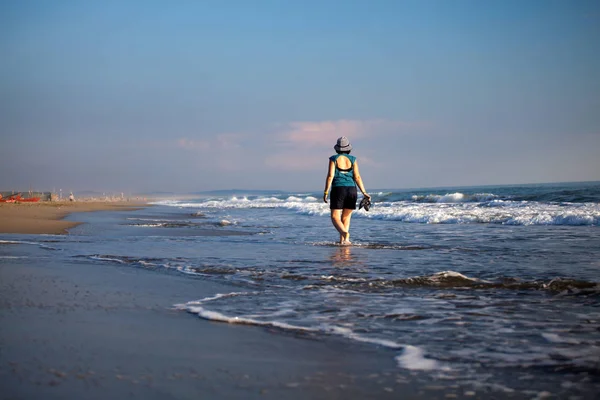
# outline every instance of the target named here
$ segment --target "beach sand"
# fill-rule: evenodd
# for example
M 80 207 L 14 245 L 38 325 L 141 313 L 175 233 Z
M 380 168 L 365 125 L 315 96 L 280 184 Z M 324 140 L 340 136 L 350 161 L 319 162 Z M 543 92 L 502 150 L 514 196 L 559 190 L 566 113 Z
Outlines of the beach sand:
M 333 399 L 397 398 L 400 392 L 405 397 L 432 398 L 433 392 L 415 382 L 411 373 L 398 369 L 390 350 L 367 345 L 357 347 L 335 337 L 317 340 L 302 333 L 292 334 L 266 328 L 206 321 L 175 308 L 176 304 L 232 291 L 232 287 L 209 281 L 191 279 L 174 272 L 161 272 L 110 264 L 101 267 L 75 259 L 66 263 L 50 256 L 42 263 L 33 263 L 27 258 L 13 257 L 11 251 L 21 244 L 9 240 L 0 244 L 0 329 L 0 399 L 134 398 L 153 399 L 241 398 L 252 399 Z M 68 213 L 139 208 L 141 204 L 100 202 L 77 202 L 73 203 L 7 204 L 0 206 L 0 232 L 21 233 L 64 233 L 78 222 L 61 221 Z
M 193 299 L 231 291 L 230 287 L 178 275 L 116 265 L 106 265 L 101 268 L 84 262 L 62 263 L 50 261 L 43 265 L 33 265 L 26 260 L 15 259 L 0 265 L 0 399 L 132 398 L 155 399 L 241 398 L 250 399 L 299 399 L 434 398 L 449 393 L 416 384 L 410 372 L 398 369 L 388 350 L 371 346 L 350 346 L 342 340 L 334 338 L 322 340 L 250 326 L 209 322 L 174 308 L 173 305 Z
M 382 347 L 352 343 L 336 336 L 318 338 L 302 332 L 292 333 L 271 328 L 207 321 L 178 309 L 174 305 L 233 291 L 235 287 L 202 279 L 191 279 L 174 271 L 152 270 L 124 265 L 90 263 L 81 258 L 53 257 L 50 250 L 32 248 L 20 249 L 23 245 L 12 239 L 0 242 L 0 399 L 68 399 L 72 398 L 211 399 L 393 399 L 398 398 L 425 399 L 442 399 L 448 396 L 465 397 L 463 391 L 424 373 L 399 368 L 394 357 L 399 352 Z M 0 209 L 0 233 L 64 233 L 79 223 L 60 220 L 70 213 L 141 208 L 144 204 L 108 202 L 1 204 Z M 32 262 L 27 252 L 50 251 L 41 262 Z M 195 229 L 196 235 L 213 234 L 214 230 Z
M 78 222 L 61 220 L 70 213 L 79 212 L 121 210 L 130 210 L 143 207 L 144 203 L 121 202 L 83 201 L 70 202 L 66 201 L 58 202 L 18 203 L 0 203 L 0 233 L 37 234 L 66 234 L 67 230 L 81 224 Z

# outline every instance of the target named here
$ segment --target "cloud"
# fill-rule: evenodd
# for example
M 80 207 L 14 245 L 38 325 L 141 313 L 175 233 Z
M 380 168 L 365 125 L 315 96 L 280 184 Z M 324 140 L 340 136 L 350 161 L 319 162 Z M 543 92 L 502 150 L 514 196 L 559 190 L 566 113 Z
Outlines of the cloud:
M 192 139 L 185 137 L 177 139 L 175 143 L 176 147 L 188 150 L 192 150 L 202 152 L 212 152 L 222 150 L 227 150 L 238 149 L 242 147 L 241 144 L 245 136 L 244 134 L 230 133 L 219 134 L 207 140 L 203 139 L 202 140 Z
M 274 147 L 271 154 L 265 158 L 265 165 L 292 171 L 305 171 L 318 169 L 323 167 L 323 157 L 332 152 L 337 139 L 342 136 L 347 136 L 351 142 L 369 137 L 403 134 L 416 130 L 420 130 L 430 127 L 432 123 L 424 122 L 408 122 L 393 120 L 378 119 L 372 120 L 345 120 L 290 122 L 273 135 Z M 367 164 L 378 165 L 376 161 L 362 157 Z
M 420 131 L 431 126 L 431 123 L 379 119 L 363 120 L 343 119 L 341 120 L 309 121 L 297 121 L 278 126 L 274 132 L 266 133 L 260 131 L 240 133 L 224 133 L 201 138 L 181 137 L 172 142 L 177 149 L 184 149 L 192 154 L 197 153 L 203 156 L 196 161 L 204 165 L 210 165 L 219 171 L 238 171 L 242 170 L 256 172 L 277 170 L 295 172 L 319 171 L 327 167 L 327 157 L 333 153 L 333 147 L 340 136 L 348 136 L 351 142 L 361 141 L 361 163 L 374 167 L 382 166 L 380 162 L 368 157 L 368 149 L 376 146 L 375 142 L 364 140 L 375 136 L 383 137 Z M 247 160 L 240 163 L 240 159 Z
M 363 156 L 361 156 L 360 159 L 360 165 L 367 165 L 373 167 L 380 168 L 384 166 L 384 164 L 369 157 Z
M 327 154 L 322 152 L 307 154 L 299 154 L 298 152 L 286 151 L 268 155 L 264 161 L 265 166 L 274 169 L 289 171 L 296 171 L 300 172 L 305 171 L 325 170 L 327 166 Z
M 338 121 L 304 122 L 294 122 L 290 123 L 288 129 L 278 134 L 279 138 L 279 142 L 285 145 L 301 146 L 306 148 L 328 146 L 333 145 L 339 136 L 347 136 L 353 138 L 358 138 L 365 135 L 368 130 L 368 123 L 363 121 L 351 120 L 340 120 Z
M 407 122 L 391 120 L 378 119 L 376 120 L 350 120 L 291 122 L 286 129 L 276 134 L 279 143 L 286 145 L 302 146 L 306 148 L 328 146 L 333 146 L 338 138 L 342 136 L 346 136 L 353 140 L 375 135 L 389 133 L 402 133 L 414 129 L 426 128 L 432 124 L 425 122 Z
M 242 148 L 242 144 L 247 135 L 236 133 L 228 133 L 226 134 L 220 134 L 216 136 L 215 141 L 218 148 L 227 150 L 236 149 Z
M 252 157 L 245 153 L 244 143 L 250 139 L 250 134 L 234 133 L 224 133 L 215 135 L 205 139 L 193 139 L 185 137 L 177 139 L 173 142 L 176 148 L 185 150 L 194 167 L 199 169 L 208 168 L 214 171 L 226 172 L 236 172 L 243 171 L 248 169 L 248 164 L 245 160 Z
M 177 139 L 176 144 L 177 147 L 189 150 L 196 150 L 203 151 L 210 150 L 211 146 L 210 142 L 203 140 L 196 140 L 185 138 Z

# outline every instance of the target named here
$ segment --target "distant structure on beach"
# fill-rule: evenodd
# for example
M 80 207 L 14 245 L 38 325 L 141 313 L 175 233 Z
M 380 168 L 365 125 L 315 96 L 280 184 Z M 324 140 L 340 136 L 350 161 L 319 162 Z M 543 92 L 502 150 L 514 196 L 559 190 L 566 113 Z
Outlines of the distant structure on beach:
M 52 200 L 52 192 L 45 192 L 23 191 L 0 191 L 0 199 L 4 199 L 17 198 L 21 201 L 31 199 L 38 199 L 41 201 L 48 201 Z
M 78 192 L 76 197 L 73 191 L 69 191 L 67 196 L 62 194 L 62 189 L 45 192 L 23 191 L 0 191 L 0 203 L 45 201 L 56 202 L 76 202 L 118 202 L 141 201 L 147 201 L 147 197 L 142 195 L 130 196 L 123 192 L 115 192 L 113 193 L 88 191 Z

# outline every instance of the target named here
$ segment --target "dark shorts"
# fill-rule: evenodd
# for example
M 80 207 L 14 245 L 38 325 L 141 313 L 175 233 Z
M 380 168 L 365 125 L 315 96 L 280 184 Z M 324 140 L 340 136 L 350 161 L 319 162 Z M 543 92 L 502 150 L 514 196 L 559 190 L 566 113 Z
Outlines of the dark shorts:
M 335 187 L 332 187 L 330 197 L 330 209 L 356 209 L 357 199 L 357 191 L 356 186 L 339 186 Z

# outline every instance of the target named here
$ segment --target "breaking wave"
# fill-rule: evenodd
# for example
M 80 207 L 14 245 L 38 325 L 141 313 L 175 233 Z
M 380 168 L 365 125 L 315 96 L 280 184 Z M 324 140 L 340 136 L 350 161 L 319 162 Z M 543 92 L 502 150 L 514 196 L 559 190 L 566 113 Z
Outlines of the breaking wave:
M 546 203 L 531 201 L 520 201 L 510 200 L 491 193 L 481 193 L 470 195 L 456 192 L 444 195 L 415 195 L 412 200 L 385 201 L 385 196 L 379 200 L 374 196 L 375 201 L 370 211 L 359 210 L 355 213 L 356 217 L 410 223 L 433 224 L 479 224 L 528 225 L 600 226 L 600 203 Z M 283 198 L 271 197 L 237 197 L 203 200 L 196 202 L 163 201 L 157 204 L 170 206 L 197 209 L 235 209 L 262 208 L 285 209 L 304 215 L 325 216 L 329 215 L 329 206 L 313 196 L 288 196 Z
M 222 312 L 207 309 L 204 303 L 236 297 L 261 295 L 261 292 L 232 292 L 213 296 L 181 304 L 174 305 L 176 309 L 192 313 L 205 320 L 234 324 L 239 324 L 272 328 L 291 333 L 308 335 L 317 334 L 342 337 L 353 341 L 380 346 L 391 349 L 401 351 L 396 357 L 397 364 L 402 368 L 413 370 L 424 370 L 449 369 L 436 360 L 426 357 L 423 349 L 413 345 L 403 344 L 383 338 L 373 337 L 356 332 L 349 327 L 340 325 L 325 323 L 313 325 L 307 325 L 300 323 L 293 323 L 282 321 L 289 314 L 294 312 L 289 309 L 283 309 L 254 317 L 250 316 L 242 316 L 228 315 Z
M 545 280 L 522 280 L 510 277 L 503 277 L 494 281 L 475 278 L 453 271 L 442 271 L 428 275 L 389 279 L 357 277 L 345 274 L 331 275 L 319 273 L 310 274 L 306 273 L 295 273 L 286 268 L 262 268 L 258 266 L 238 267 L 226 264 L 204 263 L 200 265 L 196 265 L 192 262 L 183 258 L 170 259 L 134 257 L 114 255 L 95 254 L 86 256 L 77 256 L 93 260 L 147 268 L 163 268 L 176 271 L 185 274 L 219 278 L 253 284 L 284 286 L 286 281 L 303 281 L 302 290 L 319 289 L 323 287 L 334 286 L 339 289 L 343 289 L 361 292 L 385 291 L 396 288 L 483 289 L 518 290 L 539 290 L 557 293 L 562 292 L 569 292 L 574 294 L 600 296 L 600 282 L 587 281 L 561 277 Z

